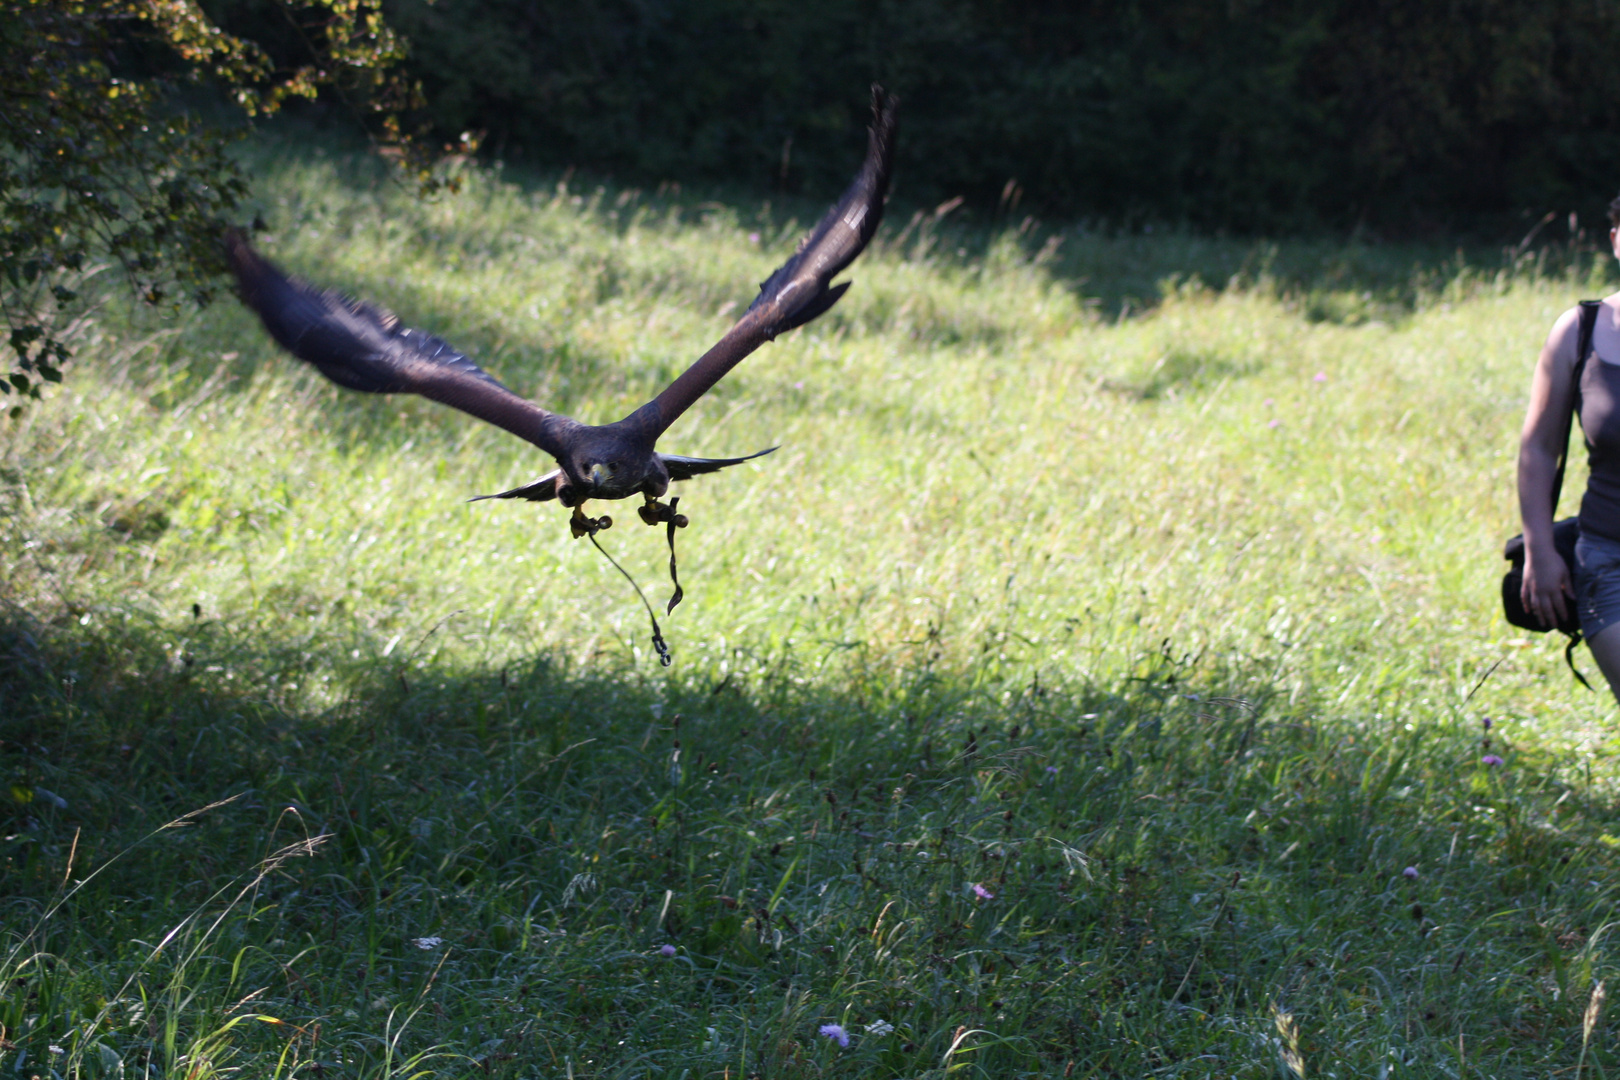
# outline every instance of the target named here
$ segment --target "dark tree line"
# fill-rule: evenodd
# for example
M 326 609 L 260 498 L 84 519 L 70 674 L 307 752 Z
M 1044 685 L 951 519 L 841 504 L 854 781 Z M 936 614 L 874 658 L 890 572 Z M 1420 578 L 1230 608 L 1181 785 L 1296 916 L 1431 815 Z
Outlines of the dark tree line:
M 1603 0 L 850 0 L 99 0 L 0 0 L 0 310 L 11 369 L 0 390 L 30 396 L 59 374 L 83 276 L 98 266 L 116 265 L 150 303 L 207 299 L 218 283 L 219 233 L 238 217 L 246 185 L 223 148 L 227 133 L 188 114 L 183 87 L 198 82 L 251 118 L 302 96 L 347 113 L 426 181 L 430 147 L 475 131 L 492 154 L 545 165 L 581 165 L 629 181 L 698 180 L 824 196 L 840 186 L 866 117 L 867 83 L 878 80 L 904 97 L 899 194 L 913 203 L 965 196 L 976 206 L 1127 224 L 1163 220 L 1212 230 L 1279 231 L 1365 226 L 1379 233 L 1514 228 L 1550 209 L 1596 217 L 1620 176 L 1620 5 Z
M 963 194 L 981 207 L 1018 194 L 1026 207 L 1057 216 L 1170 221 L 1245 231 L 1364 226 L 1387 232 L 1509 226 L 1528 212 L 1599 209 L 1620 178 L 1620 5 L 1592 0 L 1073 0 L 598 0 L 386 0 L 390 21 L 413 42 L 409 64 L 443 133 L 484 130 L 486 147 L 509 158 L 594 168 L 634 181 L 699 178 L 821 194 L 836 187 L 864 113 L 867 82 L 879 80 L 906 98 L 902 169 L 904 195 L 920 201 Z

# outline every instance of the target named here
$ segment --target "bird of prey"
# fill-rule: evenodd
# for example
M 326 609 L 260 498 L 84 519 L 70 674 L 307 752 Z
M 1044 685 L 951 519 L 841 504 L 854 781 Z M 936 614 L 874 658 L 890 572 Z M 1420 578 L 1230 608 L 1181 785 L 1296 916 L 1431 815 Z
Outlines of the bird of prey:
M 659 453 L 655 444 L 672 423 L 742 359 L 778 335 L 812 321 L 840 299 L 850 284 L 830 282 L 860 254 L 879 226 L 890 181 L 898 100 L 874 85 L 867 152 L 863 166 L 847 190 L 800 245 L 796 253 L 763 283 L 758 297 L 724 336 L 656 397 L 619 421 L 595 427 L 545 409 L 513 393 L 440 338 L 403 326 L 389 311 L 292 279 L 258 254 L 240 233 L 228 237 L 228 256 L 245 302 L 258 313 L 270 335 L 284 348 L 342 387 L 369 393 L 415 393 L 464 411 L 527 440 L 554 458 L 559 468 L 528 485 L 482 498 L 554 499 L 573 510 L 572 527 L 576 538 L 610 526 L 611 518 L 587 518 L 581 507 L 589 499 L 614 500 L 643 495 L 640 517 L 649 525 L 685 526 L 685 518 L 661 500 L 672 481 L 682 481 L 769 453 L 718 459 Z

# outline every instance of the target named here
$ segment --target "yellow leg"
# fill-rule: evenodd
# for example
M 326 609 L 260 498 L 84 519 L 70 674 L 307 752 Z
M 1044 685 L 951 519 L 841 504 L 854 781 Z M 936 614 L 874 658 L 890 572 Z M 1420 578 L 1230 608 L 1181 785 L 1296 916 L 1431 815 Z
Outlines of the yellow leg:
M 687 528 L 688 522 L 686 515 L 675 513 L 675 501 L 666 504 L 653 497 L 648 495 L 643 506 L 638 508 L 638 513 L 645 524 L 652 526 L 672 522 L 679 528 Z

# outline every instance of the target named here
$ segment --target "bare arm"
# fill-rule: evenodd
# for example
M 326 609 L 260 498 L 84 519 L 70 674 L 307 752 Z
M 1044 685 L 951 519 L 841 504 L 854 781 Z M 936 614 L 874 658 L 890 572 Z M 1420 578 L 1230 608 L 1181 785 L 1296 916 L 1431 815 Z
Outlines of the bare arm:
M 1525 540 L 1526 564 L 1521 598 L 1527 610 L 1535 613 L 1550 627 L 1565 617 L 1569 600 L 1573 595 L 1569 569 L 1556 551 L 1553 536 L 1552 490 L 1558 459 L 1565 449 L 1558 442 L 1566 434 L 1565 421 L 1573 408 L 1575 388 L 1571 379 L 1576 359 L 1580 308 L 1562 314 L 1554 325 L 1542 349 L 1532 379 L 1529 406 L 1522 431 L 1518 465 L 1519 502 Z

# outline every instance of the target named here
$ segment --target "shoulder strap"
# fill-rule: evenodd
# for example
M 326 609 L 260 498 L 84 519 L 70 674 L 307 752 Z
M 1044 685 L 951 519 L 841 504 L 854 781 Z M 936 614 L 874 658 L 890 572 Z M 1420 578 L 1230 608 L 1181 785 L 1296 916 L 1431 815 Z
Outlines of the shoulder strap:
M 1572 373 L 1572 388 L 1573 392 L 1571 413 L 1565 417 L 1563 434 L 1558 444 L 1561 448 L 1552 488 L 1552 512 L 1555 519 L 1568 457 L 1568 444 L 1573 422 L 1579 416 L 1581 409 L 1581 379 L 1590 351 L 1596 319 L 1601 304 L 1600 300 L 1582 300 L 1580 304 L 1580 320 L 1577 347 L 1577 357 Z

